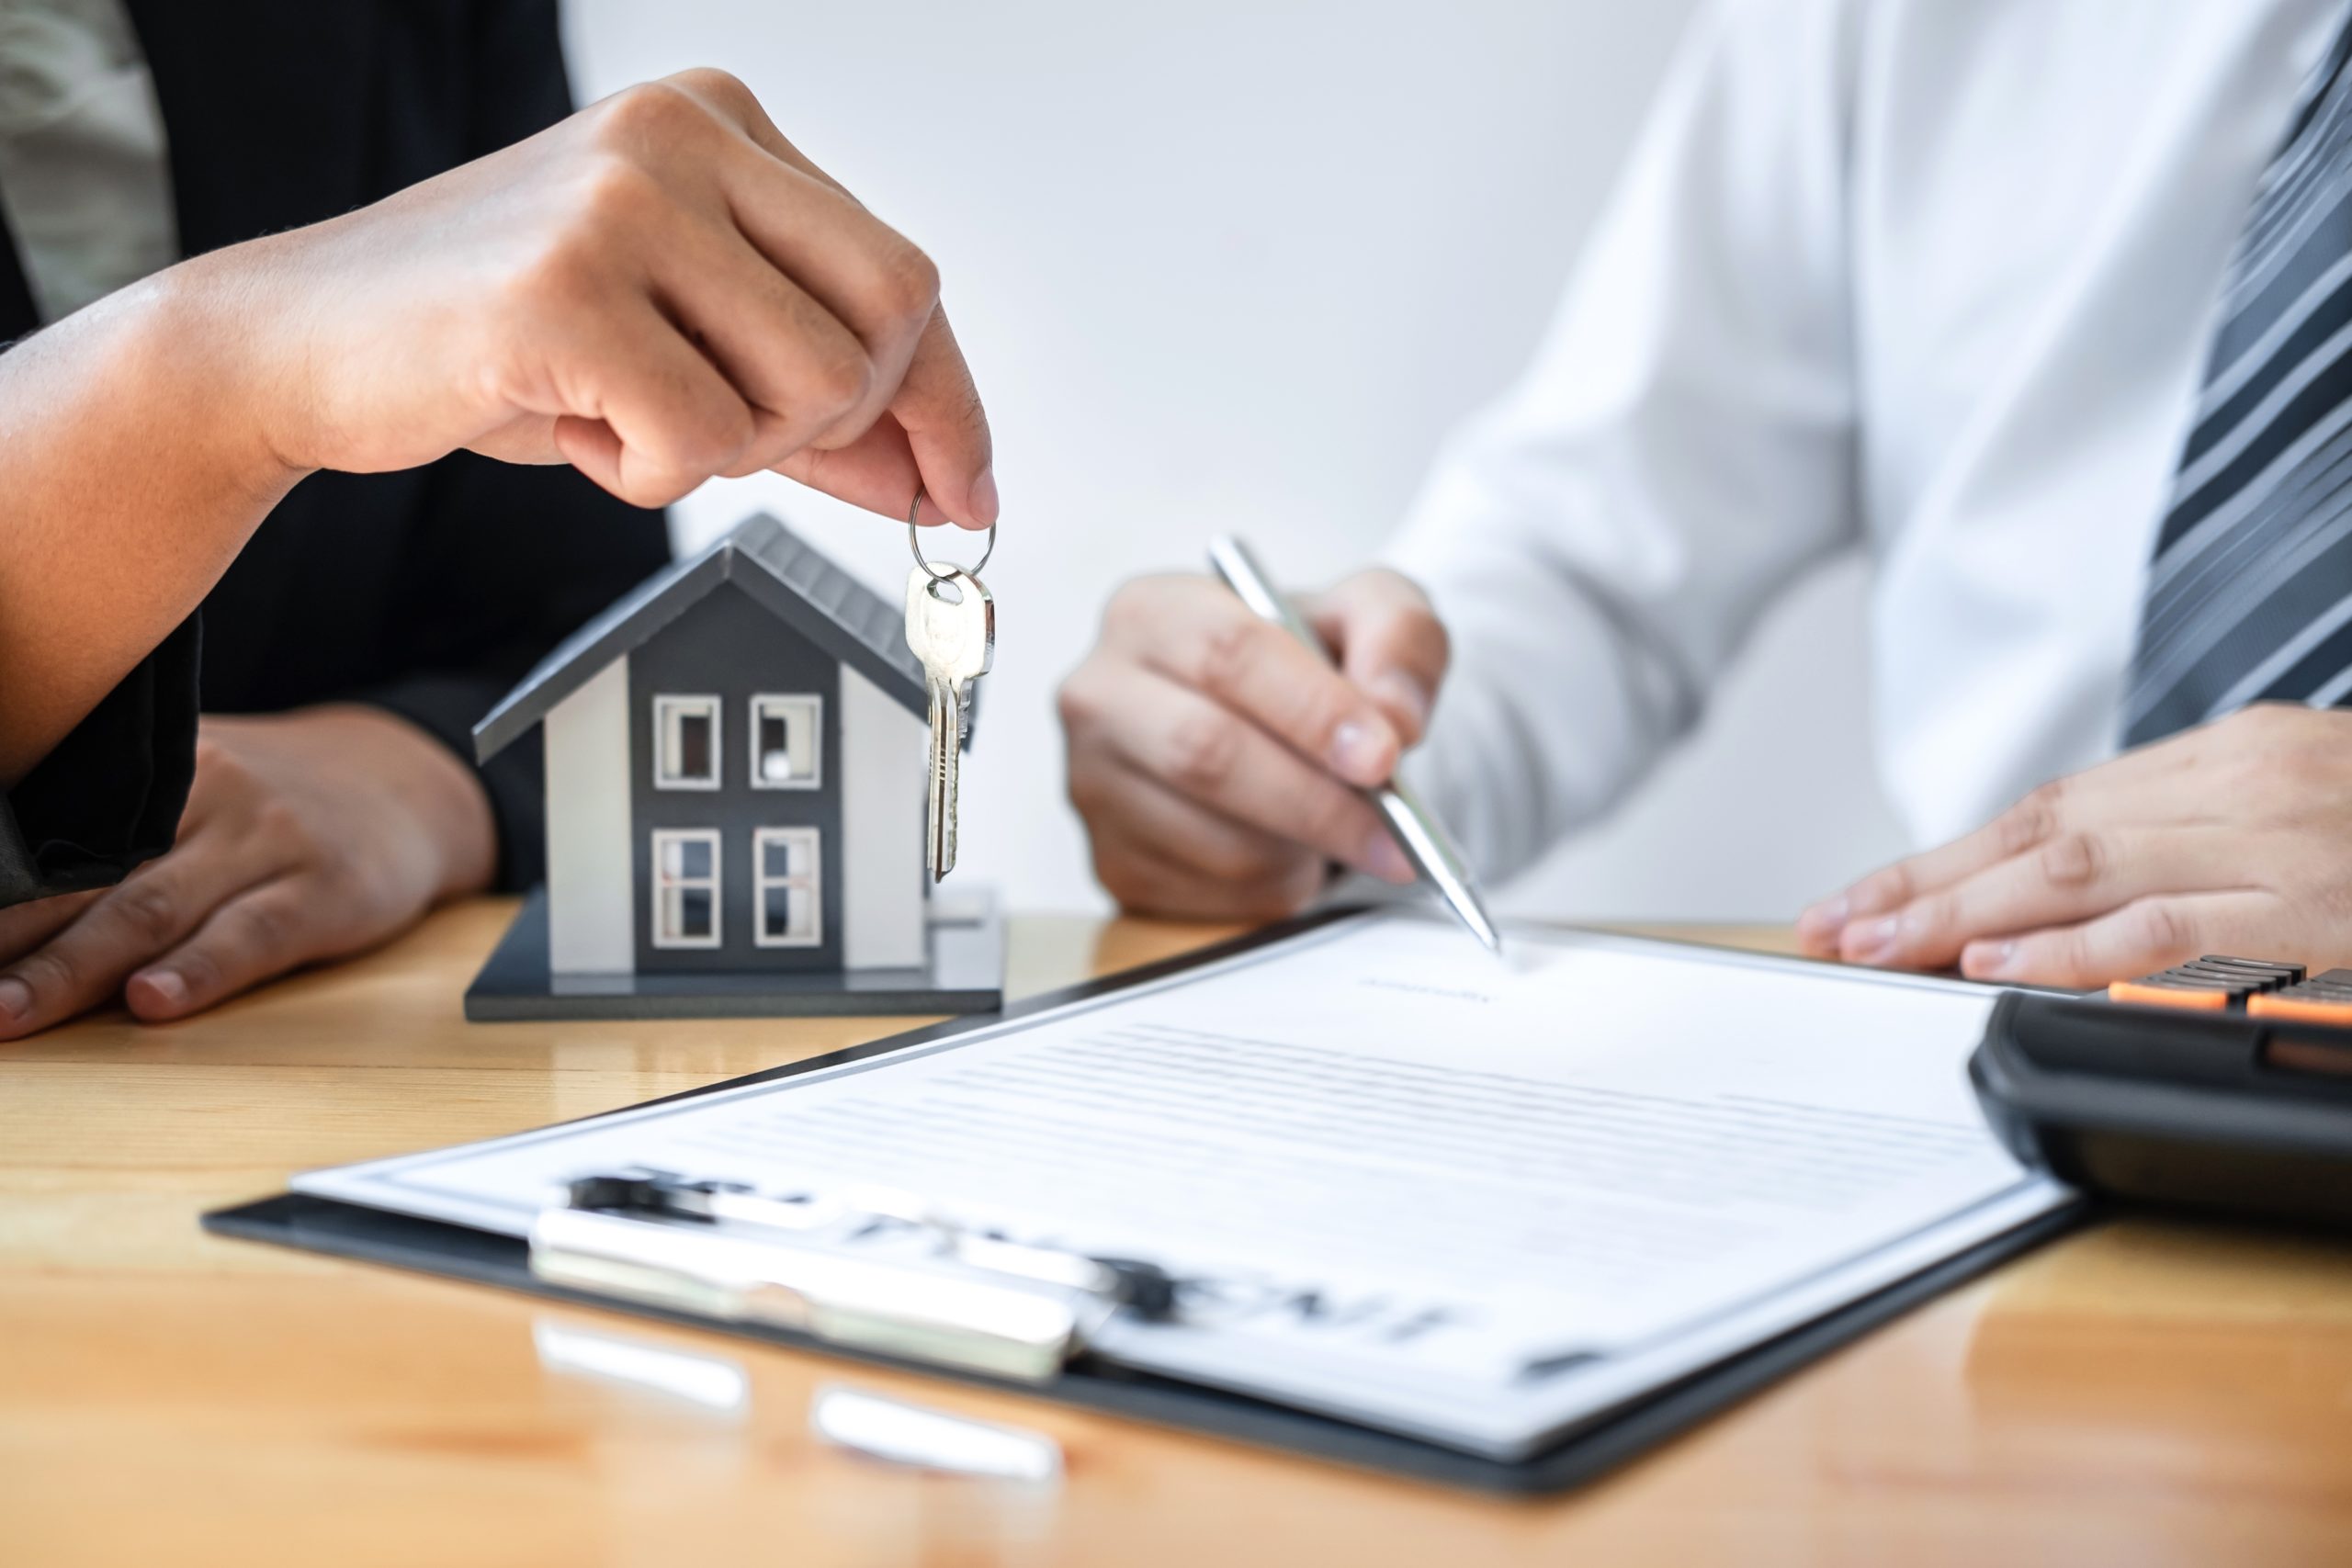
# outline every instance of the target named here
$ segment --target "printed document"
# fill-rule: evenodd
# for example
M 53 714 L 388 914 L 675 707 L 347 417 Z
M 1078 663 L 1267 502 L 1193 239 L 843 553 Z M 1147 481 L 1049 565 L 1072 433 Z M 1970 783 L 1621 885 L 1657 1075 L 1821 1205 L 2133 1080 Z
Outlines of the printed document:
M 1515 931 L 1501 960 L 1414 911 L 1359 916 L 1170 977 L 839 1066 L 505 1139 L 304 1176 L 298 1190 L 518 1235 L 574 1176 L 643 1168 L 746 1184 L 778 1198 L 874 1187 L 918 1196 L 942 1217 L 1023 1240 L 1159 1263 L 1182 1281 L 1177 1323 L 1114 1321 L 1095 1343 L 1114 1359 L 1500 1457 L 1513 1457 L 1638 1396 L 2051 1212 L 2072 1195 L 2016 1166 L 1983 1125 L 1963 1071 L 1996 993 L 1984 987 L 1588 933 Z

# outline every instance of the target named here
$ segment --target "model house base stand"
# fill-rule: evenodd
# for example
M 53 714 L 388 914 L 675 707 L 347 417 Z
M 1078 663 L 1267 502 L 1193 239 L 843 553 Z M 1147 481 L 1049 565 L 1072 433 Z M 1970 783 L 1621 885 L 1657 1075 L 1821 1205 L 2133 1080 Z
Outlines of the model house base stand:
M 557 975 L 548 966 L 547 890 L 536 888 L 465 995 L 465 1017 L 478 1022 L 544 1020 L 684 1018 L 970 1013 L 1001 1007 L 1005 949 L 1003 914 L 993 897 L 968 895 L 931 900 L 929 961 L 921 966 L 818 972 L 755 972 L 628 976 Z
M 906 647 L 903 614 L 769 516 L 753 516 L 701 554 L 665 568 L 569 637 L 475 728 L 476 752 L 484 760 L 533 735 L 544 748 L 548 874 L 467 995 L 467 1017 L 477 1020 L 980 1011 L 1001 1007 L 1004 953 L 1001 918 L 982 889 L 933 898 L 923 863 L 929 706 L 925 671 Z

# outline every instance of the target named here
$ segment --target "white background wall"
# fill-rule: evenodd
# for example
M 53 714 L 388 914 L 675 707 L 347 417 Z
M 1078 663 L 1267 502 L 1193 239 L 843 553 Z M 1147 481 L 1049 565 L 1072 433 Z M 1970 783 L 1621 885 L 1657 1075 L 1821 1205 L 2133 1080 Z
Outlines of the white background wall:
M 869 0 L 821 6 L 762 0 L 571 0 L 569 39 L 582 98 L 694 63 L 721 64 L 749 81 L 789 138 L 934 256 L 993 421 L 1008 521 L 988 580 L 1000 605 L 999 655 L 964 784 L 962 866 L 1030 909 L 1098 906 L 1080 829 L 1064 799 L 1052 687 L 1084 650 L 1112 586 L 1140 570 L 1197 568 L 1207 535 L 1229 527 L 1250 536 L 1283 579 L 1306 586 L 1336 575 L 1372 551 L 1405 506 L 1443 429 L 1514 375 L 1608 189 L 1690 8 L 1689 0 L 1196 0 L 1180 7 L 1106 6 L 1096 0 Z M 1800 901 L 1901 848 L 1869 769 L 1862 726 L 1858 567 L 1849 562 L 1806 586 L 1766 627 L 1698 737 L 1638 800 L 1522 880 L 1511 903 L 1569 915 L 1785 918 Z M 896 598 L 907 568 L 903 529 L 769 478 L 707 486 L 676 510 L 682 545 L 696 545 L 756 506 L 778 511 Z

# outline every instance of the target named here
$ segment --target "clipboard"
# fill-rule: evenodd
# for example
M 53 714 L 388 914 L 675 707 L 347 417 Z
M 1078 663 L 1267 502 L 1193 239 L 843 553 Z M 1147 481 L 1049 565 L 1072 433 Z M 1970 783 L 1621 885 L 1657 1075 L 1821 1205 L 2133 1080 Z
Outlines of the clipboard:
M 1620 1466 L 1848 1342 L 2080 1223 L 2080 1203 L 2053 1210 L 1679 1381 L 1658 1387 L 1560 1434 L 1549 1446 L 1521 1461 L 1491 1459 L 1255 1397 L 1079 1356 L 1048 1379 L 1032 1381 L 865 1348 L 766 1324 L 723 1318 L 551 1281 L 533 1270 L 529 1246 L 522 1239 L 307 1194 L 291 1192 L 207 1213 L 208 1232 L 497 1287 L 568 1303 L 590 1306 L 1093 1409 L 1155 1425 L 1427 1483 L 1503 1495 L 1541 1495 L 1573 1488 Z M 1026 999 L 1001 1013 L 951 1021 L 647 1102 L 659 1105 L 830 1068 L 1144 985 L 1282 942 L 1363 912 L 1345 908 L 1320 911 L 1195 952 Z

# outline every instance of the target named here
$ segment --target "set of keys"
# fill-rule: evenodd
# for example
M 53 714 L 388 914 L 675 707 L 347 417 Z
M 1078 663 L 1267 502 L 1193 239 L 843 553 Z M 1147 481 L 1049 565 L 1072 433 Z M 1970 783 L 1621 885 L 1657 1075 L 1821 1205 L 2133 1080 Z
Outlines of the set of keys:
M 910 541 L 916 564 L 907 581 L 905 625 L 908 646 L 925 669 L 929 698 L 927 859 L 933 880 L 943 878 L 956 863 L 958 772 L 974 682 L 990 668 L 994 637 L 993 600 L 978 576 L 994 548 L 995 526 L 991 524 L 980 560 L 969 568 L 938 566 L 923 558 L 917 522 L 924 494 L 919 490 L 909 517 Z

